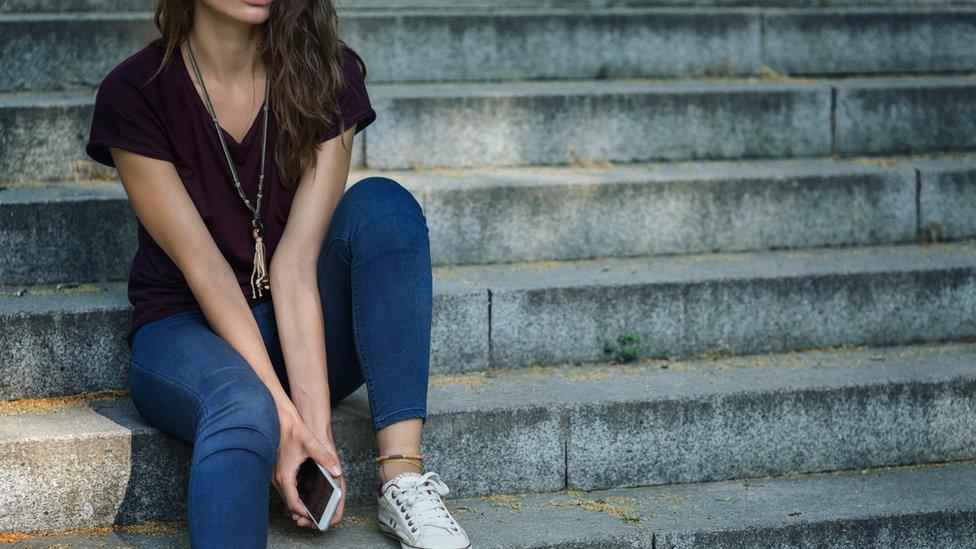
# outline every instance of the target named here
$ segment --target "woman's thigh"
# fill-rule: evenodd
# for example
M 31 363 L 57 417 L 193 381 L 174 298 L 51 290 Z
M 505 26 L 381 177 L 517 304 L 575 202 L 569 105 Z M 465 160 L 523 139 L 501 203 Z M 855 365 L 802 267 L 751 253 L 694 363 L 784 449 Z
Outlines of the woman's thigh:
M 330 391 L 335 402 L 365 383 L 374 421 L 382 422 L 407 411 L 414 413 L 425 404 L 429 356 L 432 295 L 430 257 L 426 222 L 419 204 L 409 191 L 392 179 L 381 177 L 368 177 L 357 182 L 347 190 L 337 205 L 318 259 L 318 283 L 324 314 Z
M 208 409 L 215 411 L 232 403 L 257 398 L 273 401 L 270 392 L 245 359 L 222 338 L 213 332 L 200 309 L 193 309 L 145 324 L 134 334 L 130 365 L 130 386 L 134 405 L 148 422 L 190 444 L 194 444 L 201 418 Z M 254 417 L 256 422 L 265 423 L 264 418 Z

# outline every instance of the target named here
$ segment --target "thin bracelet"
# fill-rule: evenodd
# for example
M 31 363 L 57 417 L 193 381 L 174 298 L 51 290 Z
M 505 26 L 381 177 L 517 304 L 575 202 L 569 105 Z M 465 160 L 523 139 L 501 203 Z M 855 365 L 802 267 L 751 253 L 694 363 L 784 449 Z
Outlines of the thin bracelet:
M 425 456 L 422 454 L 389 454 L 385 455 L 380 455 L 374 459 L 379 463 L 389 460 L 394 459 L 400 460 L 404 459 L 423 460 Z

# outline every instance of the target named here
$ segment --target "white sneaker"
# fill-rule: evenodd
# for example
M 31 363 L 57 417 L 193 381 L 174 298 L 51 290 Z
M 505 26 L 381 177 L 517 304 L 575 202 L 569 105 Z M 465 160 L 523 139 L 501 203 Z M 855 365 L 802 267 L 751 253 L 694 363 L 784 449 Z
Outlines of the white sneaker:
M 400 473 L 380 487 L 378 498 L 378 510 L 379 528 L 384 534 L 399 540 L 403 549 L 467 549 L 472 546 L 466 533 L 457 523 L 450 512 L 441 500 L 441 496 L 449 493 L 449 489 L 440 479 L 437 473 L 430 471 L 422 475 L 410 472 Z

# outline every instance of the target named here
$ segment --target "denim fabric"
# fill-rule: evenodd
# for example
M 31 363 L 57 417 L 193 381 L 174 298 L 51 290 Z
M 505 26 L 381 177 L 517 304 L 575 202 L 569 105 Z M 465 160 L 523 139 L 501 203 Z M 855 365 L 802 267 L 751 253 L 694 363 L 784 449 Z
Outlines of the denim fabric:
M 323 308 L 331 402 L 336 403 L 366 383 L 374 431 L 406 418 L 425 418 L 429 362 L 432 286 L 428 231 L 420 206 L 410 193 L 394 180 L 383 177 L 368 177 L 351 186 L 339 201 L 318 257 L 318 282 Z M 280 431 L 272 395 L 244 358 L 210 328 L 200 308 L 195 308 L 144 324 L 134 334 L 130 368 L 132 402 L 149 423 L 193 445 L 188 495 L 188 522 L 193 547 L 264 547 L 267 541 L 269 480 L 276 457 Z M 251 308 L 281 384 L 290 391 L 277 331 L 272 298 Z

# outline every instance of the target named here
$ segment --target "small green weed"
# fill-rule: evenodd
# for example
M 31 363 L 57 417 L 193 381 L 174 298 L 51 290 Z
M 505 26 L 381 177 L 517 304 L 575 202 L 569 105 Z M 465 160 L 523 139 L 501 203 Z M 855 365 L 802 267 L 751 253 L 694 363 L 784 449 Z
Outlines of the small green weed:
M 619 336 L 615 342 L 605 341 L 603 350 L 606 355 L 613 355 L 615 360 L 622 363 L 632 362 L 640 358 L 644 354 L 645 350 L 640 344 L 637 334 L 633 332 L 627 332 Z

